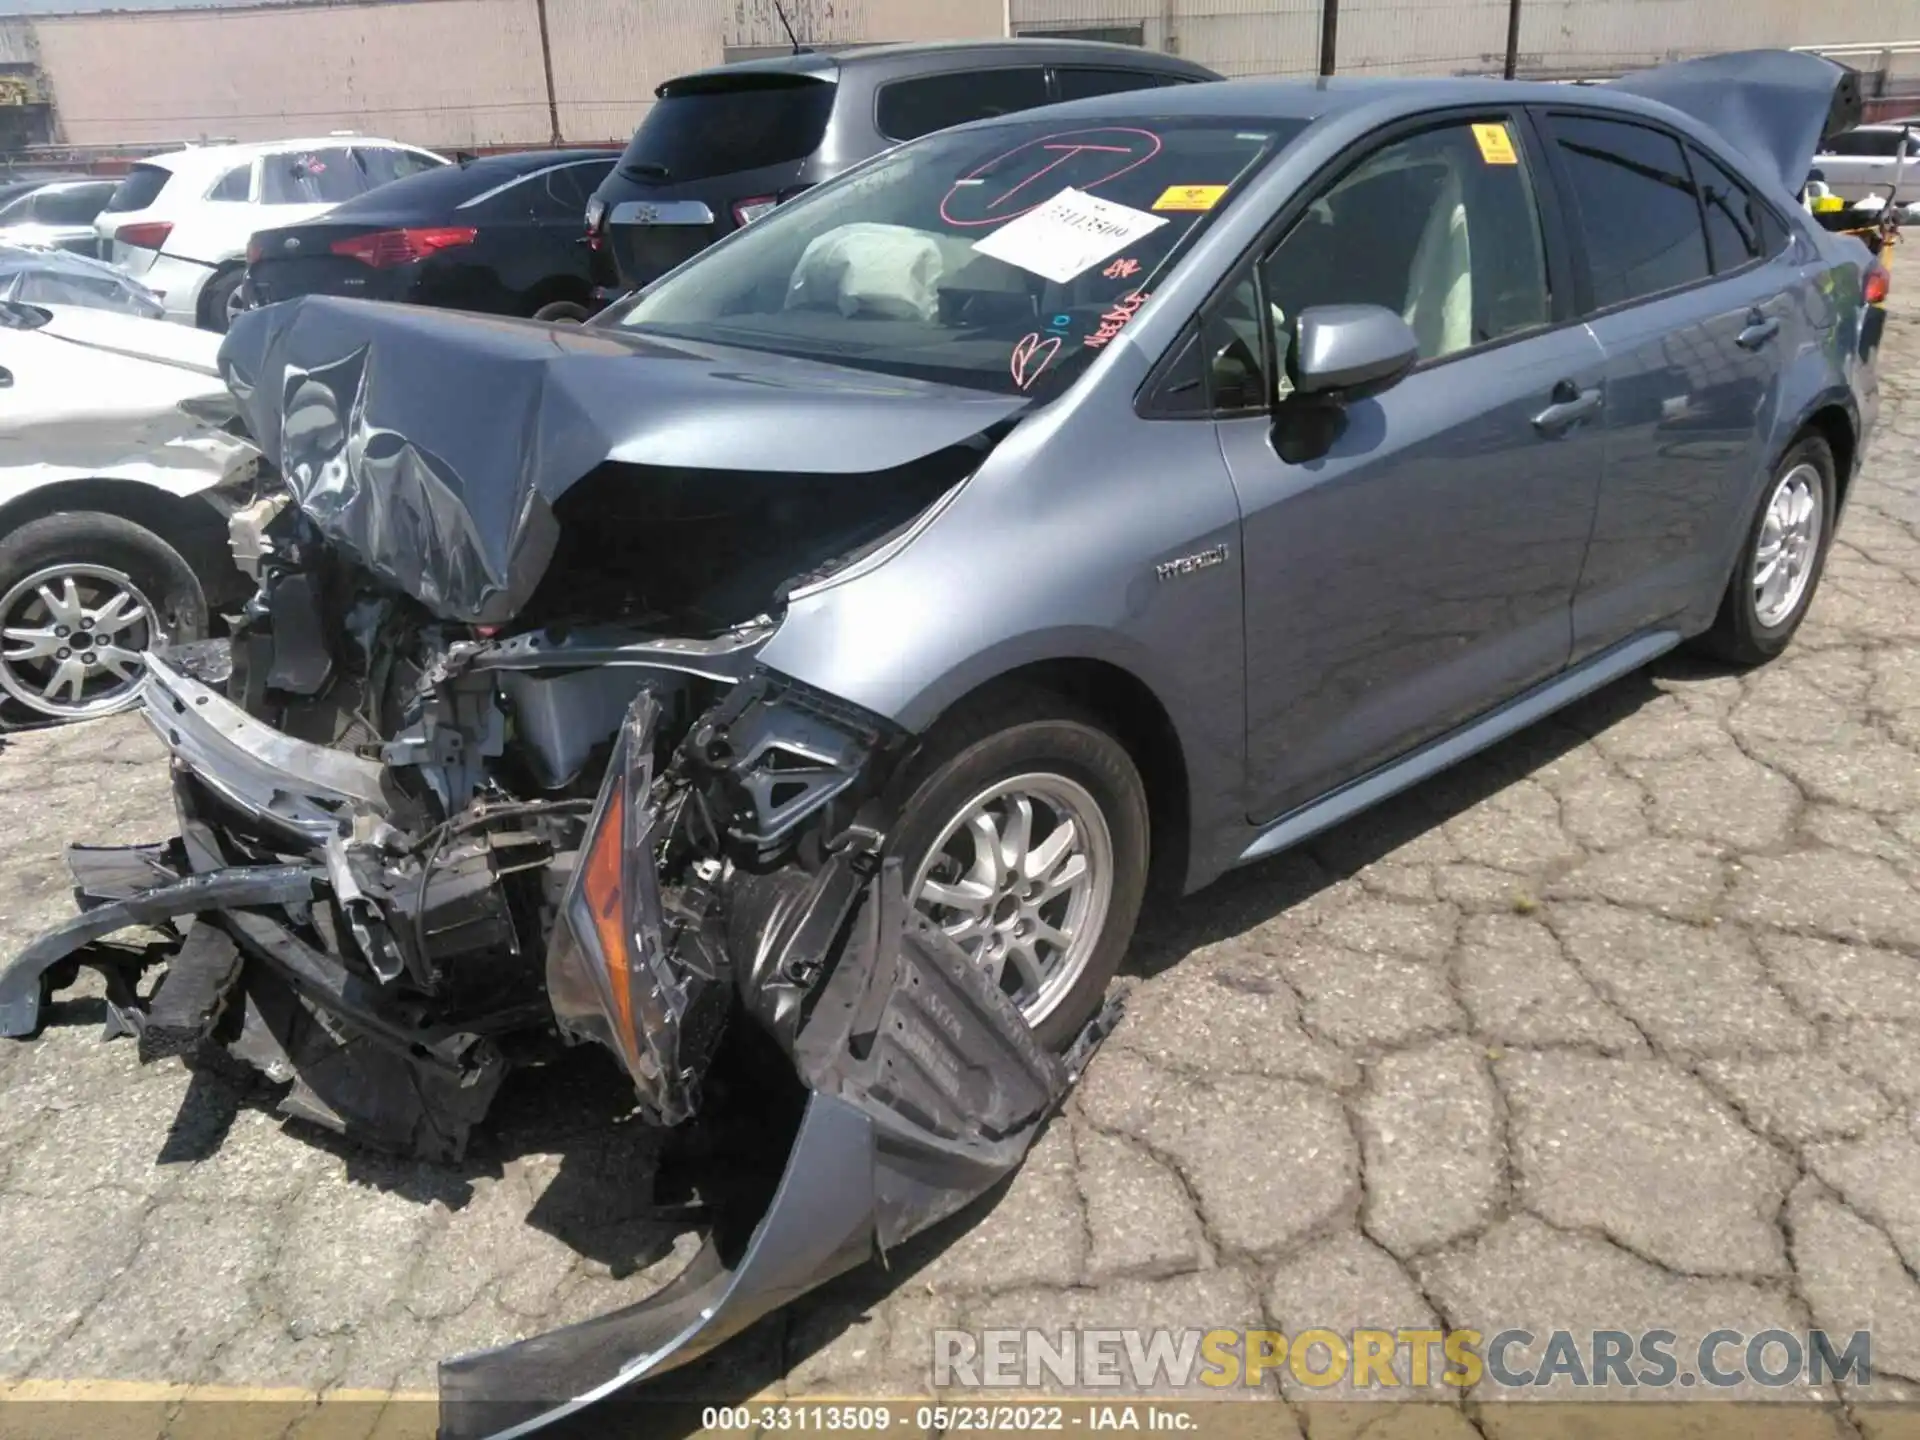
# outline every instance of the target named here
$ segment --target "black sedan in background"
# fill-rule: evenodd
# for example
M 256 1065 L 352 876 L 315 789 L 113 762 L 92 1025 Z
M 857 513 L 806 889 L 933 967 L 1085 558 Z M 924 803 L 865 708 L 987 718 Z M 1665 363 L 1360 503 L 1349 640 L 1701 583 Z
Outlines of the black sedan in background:
M 587 199 L 611 170 L 618 152 L 597 150 L 527 152 L 468 160 L 395 180 L 303 224 L 257 232 L 249 243 L 246 300 L 255 307 L 308 294 L 347 296 L 553 320 L 583 320 L 595 309 L 589 251 L 580 222 Z

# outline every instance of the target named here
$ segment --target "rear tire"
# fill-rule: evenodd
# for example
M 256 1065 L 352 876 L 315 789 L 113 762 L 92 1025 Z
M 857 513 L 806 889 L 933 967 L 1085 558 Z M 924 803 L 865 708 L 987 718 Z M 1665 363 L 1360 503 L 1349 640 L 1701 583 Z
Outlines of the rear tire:
M 574 302 L 560 301 L 543 305 L 532 315 L 533 319 L 550 323 L 582 323 L 590 317 L 587 308 Z
M 1835 528 L 1838 489 L 1830 446 L 1817 435 L 1807 435 L 1792 446 L 1773 471 L 1752 520 L 1713 626 L 1696 640 L 1696 649 L 1724 662 L 1744 667 L 1762 664 L 1783 652 L 1802 622 L 1818 588 Z
M 68 512 L 32 521 L 0 540 L 0 689 L 11 707 L 43 719 L 69 720 L 115 713 L 137 703 L 142 666 L 123 657 L 147 648 L 203 638 L 207 631 L 207 603 L 199 581 L 183 557 L 159 535 L 120 517 L 96 512 Z M 63 663 L 78 661 L 87 669 L 76 695 L 70 683 L 48 690 Z M 79 610 L 69 615 L 68 584 Z M 125 597 L 116 610 L 113 595 Z
M 934 728 L 898 788 L 907 795 L 888 849 L 902 860 L 911 901 L 957 940 L 978 962 L 1001 973 L 1003 988 L 1028 1017 L 1040 1042 L 1057 1051 L 1069 1047 L 1095 1013 L 1132 938 L 1146 884 L 1150 849 L 1149 809 L 1141 777 L 1126 749 L 1093 718 L 1043 692 L 1023 690 L 984 696 L 957 709 Z M 965 899 L 962 907 L 943 904 L 924 892 L 928 882 L 940 886 L 942 896 Z M 988 829 L 998 838 L 1003 866 L 986 859 Z M 1038 986 L 1030 984 L 1029 967 L 1043 976 Z M 1048 861 L 1049 840 L 1062 854 Z M 1071 937 L 1062 947 L 1050 935 Z

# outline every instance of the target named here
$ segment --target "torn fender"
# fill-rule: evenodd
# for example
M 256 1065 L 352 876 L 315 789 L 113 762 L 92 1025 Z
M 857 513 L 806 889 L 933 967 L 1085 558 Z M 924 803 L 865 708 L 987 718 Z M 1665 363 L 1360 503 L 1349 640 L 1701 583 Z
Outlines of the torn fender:
M 446 620 L 500 624 L 524 606 L 551 558 L 558 533 L 550 506 L 602 463 L 729 472 L 862 475 L 885 471 L 970 439 L 1024 406 L 1023 399 L 607 327 L 563 326 L 320 297 L 304 297 L 239 316 L 220 352 L 220 367 L 265 453 L 276 462 L 298 504 L 326 536 Z
M 1862 104 L 1858 73 L 1820 55 L 1775 49 L 1722 54 L 1666 65 L 1615 80 L 1611 88 L 1658 101 L 1710 127 L 1751 162 L 1755 173 L 1777 183 L 1789 195 L 1797 195 L 1804 185 L 1822 140 L 1859 124 Z
M 624 1387 L 693 1360 L 776 1308 L 898 1244 L 981 1195 L 1015 1170 L 1114 1016 L 1102 1016 L 1065 1060 L 1042 1050 L 1013 1005 L 953 943 L 906 907 L 897 862 L 891 862 L 871 881 L 845 947 L 790 1052 L 811 1094 L 774 1197 L 735 1264 L 720 1239 L 712 1235 L 684 1272 L 648 1301 L 549 1334 L 442 1363 L 440 1374 L 442 1440 L 519 1435 L 549 1425 Z

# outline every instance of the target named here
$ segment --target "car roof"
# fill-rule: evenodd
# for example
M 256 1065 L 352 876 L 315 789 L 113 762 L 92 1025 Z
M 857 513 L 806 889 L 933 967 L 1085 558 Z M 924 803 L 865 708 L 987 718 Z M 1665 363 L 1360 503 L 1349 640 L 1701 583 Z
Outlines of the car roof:
M 968 123 L 981 128 L 1032 118 L 1124 119 L 1158 117 L 1319 120 L 1345 113 L 1372 110 L 1382 120 L 1450 106 L 1581 105 L 1654 118 L 1692 134 L 1700 132 L 1700 124 L 1668 106 L 1603 84 L 1589 85 L 1504 80 L 1496 77 L 1394 77 L 1329 77 L 1298 79 L 1231 79 L 1213 83 L 1124 91 L 1053 105 L 1045 109 Z
M 459 171 L 477 177 L 485 175 L 500 179 L 549 167 L 600 160 L 617 160 L 622 151 L 613 148 L 588 147 L 568 149 L 543 149 L 507 152 L 475 157 L 455 162 Z
M 1116 43 L 1035 37 L 1014 37 L 987 41 L 945 41 L 879 44 L 765 57 L 684 73 L 662 84 L 660 91 L 689 80 L 740 74 L 785 74 L 837 78 L 837 72 L 871 67 L 907 70 L 938 67 L 921 63 L 959 58 L 983 67 L 1016 63 L 1058 63 L 1079 62 L 1213 79 L 1216 73 L 1194 62 L 1160 52 Z
M 349 146 L 357 144 L 393 148 L 424 149 L 406 143 L 382 137 L 352 134 L 321 137 L 295 137 L 277 140 L 187 147 L 140 158 L 135 164 L 154 166 L 178 172 L 200 169 L 222 168 L 263 155 L 293 150 L 314 150 Z

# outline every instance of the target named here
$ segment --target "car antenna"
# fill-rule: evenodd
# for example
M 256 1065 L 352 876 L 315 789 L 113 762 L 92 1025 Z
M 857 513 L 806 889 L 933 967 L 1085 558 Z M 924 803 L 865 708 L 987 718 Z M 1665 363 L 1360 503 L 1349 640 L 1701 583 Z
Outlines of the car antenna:
M 787 17 L 783 7 L 778 0 L 773 0 L 773 7 L 792 46 L 793 54 L 799 54 L 808 53 L 808 47 L 803 46 L 798 40 L 792 26 Z

